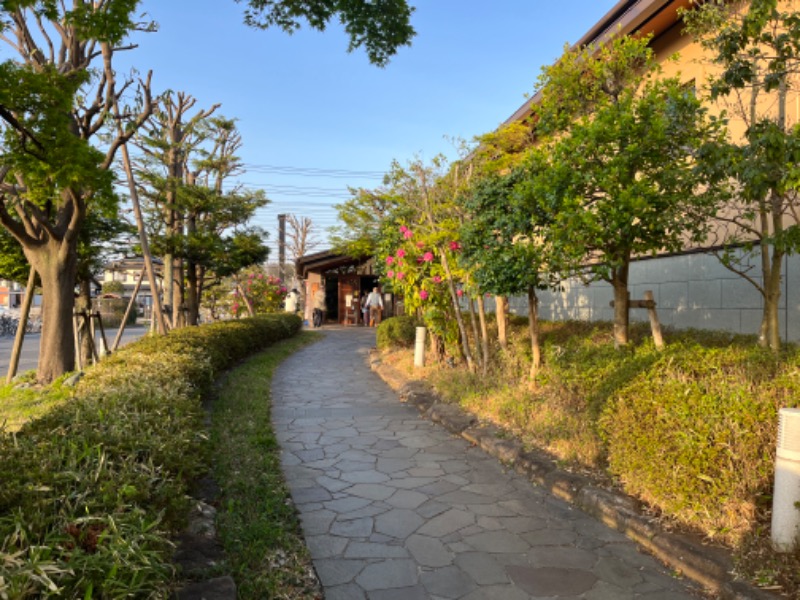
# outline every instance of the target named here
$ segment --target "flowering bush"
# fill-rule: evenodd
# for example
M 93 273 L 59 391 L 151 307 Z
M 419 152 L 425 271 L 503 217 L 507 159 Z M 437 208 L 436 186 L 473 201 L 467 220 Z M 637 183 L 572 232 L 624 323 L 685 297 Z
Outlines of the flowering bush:
M 458 354 L 457 344 L 458 334 L 456 323 L 453 317 L 453 308 L 445 270 L 442 265 L 442 253 L 446 253 L 451 271 L 458 278 L 461 273 L 458 263 L 458 254 L 461 249 L 459 242 L 447 239 L 441 232 L 429 235 L 411 229 L 404 225 L 399 228 L 399 235 L 395 240 L 395 246 L 385 258 L 386 265 L 385 278 L 392 290 L 403 297 L 407 314 L 412 315 L 418 311 L 432 334 L 444 339 L 452 354 Z M 456 294 L 461 295 L 460 283 Z
M 287 293 L 287 289 L 279 278 L 265 274 L 259 269 L 254 269 L 244 273 L 239 282 L 239 286 L 233 289 L 233 301 L 231 307 L 231 312 L 235 317 L 248 316 L 247 302 L 252 306 L 254 314 L 263 314 L 281 312 Z

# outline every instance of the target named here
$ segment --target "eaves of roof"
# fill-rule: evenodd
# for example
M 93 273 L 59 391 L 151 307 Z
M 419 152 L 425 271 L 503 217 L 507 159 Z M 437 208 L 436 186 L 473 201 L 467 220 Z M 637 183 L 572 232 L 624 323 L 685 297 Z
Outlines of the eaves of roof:
M 656 38 L 677 23 L 680 19 L 679 10 L 690 6 L 692 0 L 620 0 L 612 9 L 576 42 L 575 47 L 600 45 L 619 35 L 651 35 Z M 531 105 L 536 103 L 540 97 L 541 92 L 537 92 L 532 99 L 528 100 L 503 123 L 508 124 L 525 119 L 531 112 Z
M 308 272 L 315 271 L 323 271 L 348 264 L 359 264 L 365 261 L 362 259 L 358 259 L 328 250 L 300 257 L 296 261 L 296 271 L 299 277 L 304 278 Z

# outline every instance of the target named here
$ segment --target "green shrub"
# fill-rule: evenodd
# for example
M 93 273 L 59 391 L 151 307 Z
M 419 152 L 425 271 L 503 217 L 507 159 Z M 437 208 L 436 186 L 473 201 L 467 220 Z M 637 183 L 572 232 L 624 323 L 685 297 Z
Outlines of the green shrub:
M 104 328 L 112 328 L 120 326 L 130 301 L 128 298 L 117 298 L 110 297 L 106 298 L 100 298 L 95 301 L 95 307 L 101 316 Z M 130 312 L 126 324 L 131 325 L 135 323 L 137 316 L 137 312 L 135 306 Z
M 120 281 L 107 281 L 102 283 L 101 289 L 103 294 L 114 294 L 121 295 L 124 293 L 125 289 L 124 283 Z
M 778 409 L 784 406 L 797 406 L 800 401 L 800 354 L 795 350 L 783 358 L 756 347 L 707 348 L 697 345 L 677 344 L 669 347 L 650 368 L 638 375 L 615 393 L 603 412 L 600 423 L 607 447 L 610 470 L 621 480 L 626 490 L 680 521 L 735 545 L 753 524 L 759 499 L 771 491 Z
M 414 345 L 416 333 L 416 327 L 420 325 L 414 317 L 408 316 L 399 316 L 389 318 L 381 322 L 377 329 L 376 336 L 378 349 L 386 349 L 394 347 L 410 347 Z
M 201 402 L 216 377 L 245 357 L 299 331 L 301 323 L 296 315 L 283 314 L 177 330 L 164 337 L 152 337 L 130 344 L 88 371 L 68 400 L 62 401 L 43 417 L 26 423 L 17 434 L 0 433 L 0 598 L 93 597 L 167 597 L 173 573 L 171 537 L 184 525 L 189 505 L 187 486 L 207 468 L 208 439 Z M 41 395 L 65 393 L 58 385 Z

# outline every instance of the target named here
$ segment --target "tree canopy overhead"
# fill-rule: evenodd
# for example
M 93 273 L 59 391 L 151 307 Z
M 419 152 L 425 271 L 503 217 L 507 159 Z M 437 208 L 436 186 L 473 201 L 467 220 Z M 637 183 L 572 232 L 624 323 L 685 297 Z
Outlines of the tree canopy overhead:
M 260 28 L 278 27 L 288 33 L 292 33 L 300 28 L 303 20 L 311 27 L 323 32 L 331 20 L 336 16 L 349 36 L 349 52 L 364 46 L 370 62 L 381 67 L 385 66 L 401 46 L 409 46 L 416 33 L 410 22 L 411 15 L 415 9 L 405 0 L 247 0 L 248 7 L 245 12 L 245 22 L 250 26 Z

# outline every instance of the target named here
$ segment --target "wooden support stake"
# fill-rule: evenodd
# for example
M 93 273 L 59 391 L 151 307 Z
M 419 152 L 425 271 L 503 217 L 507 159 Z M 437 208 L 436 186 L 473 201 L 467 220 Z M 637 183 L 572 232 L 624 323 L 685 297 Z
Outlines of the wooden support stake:
M 655 345 L 658 350 L 662 350 L 664 347 L 664 343 L 661 326 L 656 312 L 653 292 L 648 290 L 644 292 L 645 302 L 649 304 L 647 307 L 650 323 Z
M 104 355 L 109 353 L 109 348 L 104 328 L 102 321 L 101 312 L 96 312 L 91 315 L 97 320 L 97 324 L 100 330 L 101 335 L 102 349 Z M 98 359 L 100 358 L 98 355 Z
M 92 318 L 93 315 L 90 311 L 82 313 L 85 322 L 89 337 L 92 354 L 93 366 L 98 363 L 100 358 L 97 349 L 95 341 L 96 339 L 94 322 Z
M 74 345 L 75 343 L 75 365 L 77 370 L 80 371 L 82 370 L 82 365 L 80 347 L 80 328 L 82 327 L 82 323 L 79 324 L 78 313 L 73 314 Z
M 656 311 L 656 304 L 653 292 L 648 290 L 644 292 L 644 300 L 629 300 L 629 308 L 647 308 L 652 333 L 655 345 L 658 350 L 662 350 L 664 346 L 662 331 Z M 609 304 L 612 309 L 615 304 L 614 299 Z
M 29 318 L 30 310 L 35 292 L 35 285 L 36 273 L 35 269 L 31 267 L 27 284 L 25 296 L 21 310 L 10 360 L 6 381 L 9 385 L 16 374 L 18 367 L 27 324 Z
M 127 323 L 131 311 L 136 299 L 146 273 L 146 268 L 143 268 L 133 291 L 131 299 L 127 307 L 118 331 L 115 338 L 111 351 L 114 352 L 117 350 Z

